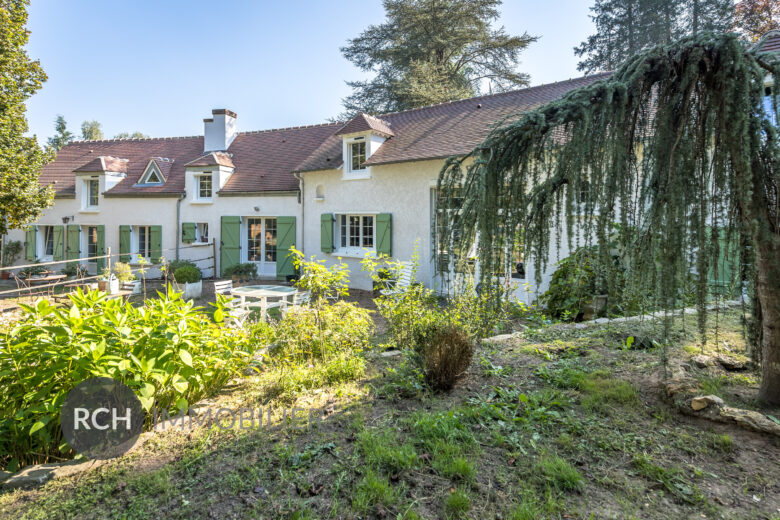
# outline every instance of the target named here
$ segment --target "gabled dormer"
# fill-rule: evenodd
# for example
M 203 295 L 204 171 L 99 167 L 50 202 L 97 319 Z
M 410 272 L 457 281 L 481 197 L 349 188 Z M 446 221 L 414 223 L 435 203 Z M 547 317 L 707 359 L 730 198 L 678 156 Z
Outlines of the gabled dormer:
M 186 171 L 186 190 L 191 203 L 202 204 L 211 203 L 215 194 L 224 187 L 228 180 L 235 170 L 230 153 L 223 152 L 208 152 L 185 165 Z
M 366 179 L 371 178 L 370 166 L 367 162 L 385 141 L 394 135 L 389 123 L 379 118 L 364 113 L 360 113 L 342 127 L 335 135 L 342 136 L 343 146 L 343 178 L 347 180 Z
M 136 186 L 159 186 L 165 183 L 174 161 L 170 159 L 159 157 L 154 157 L 148 162 L 146 167 Z
M 101 195 L 115 186 L 127 176 L 128 159 L 106 156 L 99 156 L 72 171 L 76 177 L 75 193 L 77 198 L 81 200 L 81 212 L 95 212 L 99 211 Z

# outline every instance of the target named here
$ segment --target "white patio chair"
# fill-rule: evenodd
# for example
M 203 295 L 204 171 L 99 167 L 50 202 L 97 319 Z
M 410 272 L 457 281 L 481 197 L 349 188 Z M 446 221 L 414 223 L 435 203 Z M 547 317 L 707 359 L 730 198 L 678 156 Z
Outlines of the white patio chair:
M 283 318 L 290 310 L 300 306 L 309 304 L 311 299 L 311 291 L 296 291 L 293 295 L 292 302 L 284 302 L 285 304 L 281 310 Z
M 411 286 L 414 281 L 414 269 L 412 263 L 406 262 L 400 271 L 393 287 L 389 289 L 380 290 L 380 293 L 385 296 L 391 296 L 403 293 L 407 289 Z
M 215 296 L 219 294 L 227 297 L 228 299 L 226 305 L 229 311 L 227 318 L 230 323 L 238 327 L 243 327 L 247 318 L 251 313 L 251 311 L 241 305 L 241 300 L 232 296 L 231 292 L 233 288 L 233 283 L 231 279 L 226 281 L 222 281 L 214 282 L 214 288 Z

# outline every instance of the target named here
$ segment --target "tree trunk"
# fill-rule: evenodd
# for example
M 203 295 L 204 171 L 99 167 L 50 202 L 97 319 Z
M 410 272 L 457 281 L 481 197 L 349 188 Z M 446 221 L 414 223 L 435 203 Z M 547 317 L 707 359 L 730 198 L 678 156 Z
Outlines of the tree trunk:
M 774 234 L 769 234 L 758 245 L 758 276 L 756 293 L 761 312 L 761 323 L 757 324 L 761 327 L 762 376 L 758 399 L 766 403 L 780 405 L 780 237 Z

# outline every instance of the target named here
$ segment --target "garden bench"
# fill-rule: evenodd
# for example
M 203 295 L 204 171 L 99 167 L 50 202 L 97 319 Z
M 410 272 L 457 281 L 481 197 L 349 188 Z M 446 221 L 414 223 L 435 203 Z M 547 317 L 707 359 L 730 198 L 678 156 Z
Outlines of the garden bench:
M 385 296 L 391 296 L 405 292 L 410 287 L 414 281 L 414 268 L 412 262 L 403 263 L 403 268 L 398 273 L 398 277 L 395 281 L 395 283 L 392 288 L 381 290 L 381 294 Z

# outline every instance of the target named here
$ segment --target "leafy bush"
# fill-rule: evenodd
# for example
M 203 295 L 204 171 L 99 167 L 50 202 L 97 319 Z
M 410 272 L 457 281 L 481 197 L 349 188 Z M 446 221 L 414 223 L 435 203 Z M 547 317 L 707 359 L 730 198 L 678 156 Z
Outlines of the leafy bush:
M 189 260 L 180 259 L 178 260 L 173 260 L 167 263 L 167 267 L 170 273 L 175 273 L 179 268 L 187 266 L 197 268 L 197 265 L 193 262 Z
M 23 245 L 21 241 L 3 241 L 3 260 L 2 267 L 6 267 L 11 266 L 18 260 L 21 255 L 23 249 Z
M 34 276 L 40 275 L 46 271 L 46 267 L 39 265 L 32 265 L 25 268 L 20 271 L 20 274 L 27 278 Z M 37 260 L 36 259 L 35 264 L 37 264 L 41 261 Z
M 249 279 L 253 279 L 257 277 L 257 265 L 251 261 L 247 263 L 242 263 L 231 266 L 224 271 L 224 277 L 230 277 L 235 276 Z
M 433 390 L 449 391 L 468 368 L 472 360 L 474 345 L 465 331 L 456 325 L 449 323 L 433 323 L 424 333 L 426 339 L 420 347 L 419 353 L 426 382 Z
M 202 275 L 200 270 L 196 267 L 191 265 L 184 265 L 179 267 L 173 272 L 175 281 L 180 284 L 191 283 L 196 283 L 201 280 Z
M 22 305 L 24 315 L 21 320 L 0 336 L 0 418 L 0 465 L 8 468 L 47 461 L 53 457 L 63 457 L 73 454 L 62 438 L 59 426 L 59 411 L 66 394 L 78 383 L 92 377 L 109 377 L 122 381 L 136 392 L 145 410 L 185 408 L 237 375 L 250 363 L 253 345 L 244 331 L 226 328 L 203 317 L 201 310 L 175 293 L 146 301 L 143 307 L 136 307 L 119 299 L 108 299 L 103 292 L 78 292 L 70 297 L 73 305 L 70 309 L 52 306 L 44 299 L 32 306 Z
M 132 271 L 130 264 L 121 262 L 116 262 L 113 267 L 113 271 L 117 279 L 122 283 L 134 280 L 136 278 Z

